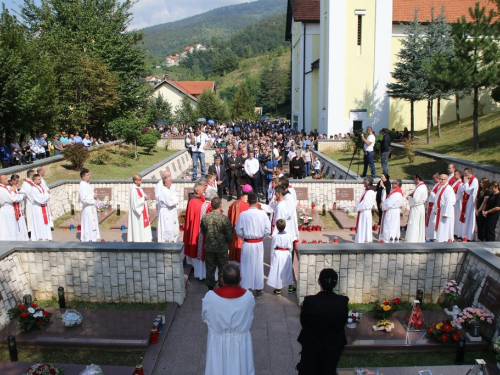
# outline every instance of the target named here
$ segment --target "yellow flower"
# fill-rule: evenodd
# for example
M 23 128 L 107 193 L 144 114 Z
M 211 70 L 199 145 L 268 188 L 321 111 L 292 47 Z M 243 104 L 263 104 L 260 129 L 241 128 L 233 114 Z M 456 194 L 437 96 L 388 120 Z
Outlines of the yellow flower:
M 440 330 L 442 328 L 443 324 L 444 323 L 439 323 L 436 325 L 436 329 Z
M 391 308 L 392 307 L 388 305 L 384 305 L 383 308 L 384 311 L 389 311 Z

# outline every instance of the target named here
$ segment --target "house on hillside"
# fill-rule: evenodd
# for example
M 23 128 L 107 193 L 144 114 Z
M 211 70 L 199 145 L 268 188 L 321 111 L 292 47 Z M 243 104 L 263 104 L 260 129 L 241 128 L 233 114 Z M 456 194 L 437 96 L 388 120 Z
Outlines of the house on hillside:
M 403 24 L 413 19 L 415 7 L 419 9 L 419 20 L 425 21 L 431 18 L 431 5 L 438 14 L 443 5 L 448 22 L 454 22 L 463 15 L 469 16 L 469 8 L 475 6 L 476 0 L 338 0 L 334 2 L 327 0 L 288 0 L 285 39 L 291 41 L 292 114 L 294 123 L 307 132 L 316 128 L 321 133 L 329 134 L 350 132 L 355 129 L 372 125 L 377 133 L 382 127 L 401 129 L 410 126 L 410 105 L 404 101 L 387 97 L 386 86 L 390 81 L 401 45 L 401 39 L 406 37 Z M 418 102 L 415 106 L 415 129 L 427 128 L 426 102 Z M 441 101 L 441 117 L 443 123 L 455 120 L 455 102 L 451 101 Z M 471 98 L 467 97 L 460 102 L 461 117 L 472 116 Z M 485 94 L 481 99 L 485 112 L 497 109 L 489 95 Z M 493 7 L 487 0 L 479 0 L 483 6 Z
M 181 103 L 183 98 L 187 96 L 190 100 L 193 107 L 196 103 L 199 97 L 205 89 L 215 93 L 216 91 L 215 81 L 173 81 L 168 79 L 168 76 L 165 76 L 163 81 L 154 87 L 153 97 L 157 97 L 160 95 L 171 104 L 173 109 L 174 109 Z
M 165 63 L 166 67 L 178 66 L 179 64 L 179 62 L 178 55 L 170 55 L 172 56 L 167 56 L 165 59 Z
M 149 83 L 150 85 L 154 86 L 161 82 L 163 79 L 162 77 L 158 76 L 146 76 L 145 79 L 145 81 Z

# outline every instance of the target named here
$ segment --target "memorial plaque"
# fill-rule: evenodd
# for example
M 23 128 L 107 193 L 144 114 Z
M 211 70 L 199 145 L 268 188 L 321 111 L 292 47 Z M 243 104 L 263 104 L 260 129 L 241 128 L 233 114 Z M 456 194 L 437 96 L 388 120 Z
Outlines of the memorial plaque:
M 149 196 L 151 200 L 154 200 L 155 198 L 155 188 L 153 187 L 143 187 L 144 194 Z
M 296 192 L 297 200 L 308 200 L 308 188 L 306 187 L 294 187 L 294 188 Z
M 488 276 L 481 292 L 477 301 L 482 304 L 489 310 L 498 318 L 500 311 L 500 284 L 492 278 Z
M 93 192 L 97 195 L 97 199 L 101 200 L 105 200 L 104 199 L 107 195 L 111 201 L 112 199 L 112 188 L 97 188 L 93 190 L 95 191 Z
M 354 200 L 354 189 L 352 188 L 337 188 L 335 189 L 336 193 L 336 199 L 337 201 L 348 200 Z

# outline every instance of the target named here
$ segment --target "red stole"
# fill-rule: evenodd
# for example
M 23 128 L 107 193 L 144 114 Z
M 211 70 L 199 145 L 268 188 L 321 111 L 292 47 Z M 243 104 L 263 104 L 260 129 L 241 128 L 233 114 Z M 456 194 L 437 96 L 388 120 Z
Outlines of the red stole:
M 441 198 L 448 185 L 448 184 L 444 186 L 443 187 L 440 192 L 436 202 L 437 206 L 437 212 L 435 228 L 436 232 L 438 230 L 441 212 Z
M 49 223 L 48 219 L 48 215 L 47 208 L 45 204 L 41 204 L 43 219 L 45 225 L 47 225 Z M 40 193 L 44 194 L 44 190 L 42 187 L 35 184 L 32 184 L 33 187 L 36 187 Z M 26 182 L 30 183 L 31 186 L 31 183 L 28 181 Z
M 242 296 L 246 293 L 247 290 L 238 286 L 223 286 L 218 288 L 213 292 L 216 294 L 220 297 L 230 299 L 238 298 Z
M 465 219 L 466 207 L 468 201 L 470 197 L 470 195 L 464 192 L 462 200 L 462 204 L 461 208 L 460 219 L 459 217 L 460 222 L 465 223 Z M 470 185 L 473 181 L 475 177 L 472 174 L 472 176 L 468 183 L 470 187 Z
M 357 214 L 356 225 L 356 233 L 358 228 L 359 223 L 359 219 L 360 213 L 359 210 Z M 363 200 L 365 195 L 368 190 L 365 190 L 363 193 L 359 202 L 360 204 Z
M 28 179 L 24 179 L 24 182 L 26 182 L 33 187 L 37 186 L 36 185 L 35 183 L 34 185 L 34 182 Z
M 414 193 L 418 188 L 419 187 L 425 184 L 423 183 L 425 182 L 420 182 L 416 187 L 413 192 L 409 195 L 409 197 L 413 197 Z
M 386 199 L 388 199 L 392 194 L 397 193 L 401 194 L 403 197 L 403 194 L 402 189 L 398 187 L 398 188 L 395 189 L 391 191 L 392 192 L 388 195 Z M 383 232 L 383 228 L 385 216 L 386 210 L 384 210 L 382 215 L 381 224 L 379 232 L 381 235 Z
M 458 188 L 462 185 L 462 181 L 460 180 L 456 180 L 452 186 L 453 189 L 455 194 L 457 194 Z M 464 194 L 465 196 L 465 193 Z
M 148 205 L 147 201 L 144 202 L 143 211 L 143 224 L 144 228 L 145 228 L 150 225 L 149 216 L 147 205 Z M 136 188 L 138 194 L 141 199 L 143 196 L 142 192 L 140 188 Z
M 432 211 L 432 207 L 433 209 L 434 202 L 429 202 L 427 216 L 425 225 L 426 225 L 427 228 L 429 225 L 430 218 Z M 432 193 L 436 194 L 438 189 L 440 185 L 439 183 L 437 184 L 436 184 L 432 191 Z
M 453 175 L 449 180 L 448 183 L 451 187 L 456 181 L 457 181 Z

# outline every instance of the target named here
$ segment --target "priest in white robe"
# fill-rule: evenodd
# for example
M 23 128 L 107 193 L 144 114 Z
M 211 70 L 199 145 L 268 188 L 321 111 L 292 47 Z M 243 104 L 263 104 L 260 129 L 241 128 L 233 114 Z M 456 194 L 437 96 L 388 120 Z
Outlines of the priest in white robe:
M 379 239 L 385 242 L 395 241 L 400 238 L 400 211 L 403 201 L 403 193 L 401 188 L 402 182 L 399 178 L 392 181 L 392 189 L 390 193 L 382 204 L 383 215 L 382 216 Z
M 44 178 L 45 174 L 45 170 L 43 167 L 39 167 L 38 169 L 37 167 L 37 174 L 39 174 L 41 178 L 41 185 L 44 190 L 50 194 L 50 190 L 47 183 Z M 47 207 L 49 214 L 49 224 L 52 229 L 54 226 L 53 220 L 51 207 L 50 206 L 50 202 L 47 203 Z
M 241 275 L 242 279 L 241 284 L 243 288 L 255 290 L 257 299 L 263 295 L 264 281 L 264 254 L 263 239 L 271 234 L 271 224 L 266 213 L 256 207 L 257 203 L 257 197 L 255 193 L 250 193 L 248 197 L 250 208 L 246 211 L 241 213 L 235 228 L 237 236 L 244 239 L 241 254 Z
M 255 300 L 251 292 L 238 286 L 240 279 L 240 271 L 237 265 L 229 264 L 224 267 L 222 280 L 223 286 L 214 290 L 210 290 L 202 300 L 202 320 L 206 323 L 208 328 L 205 375 L 231 375 L 240 374 L 255 375 L 251 333 L 250 329 L 253 321 Z
M 448 182 L 454 191 L 456 200 L 454 207 L 455 214 L 454 235 L 458 237 L 459 229 L 459 225 L 460 221 L 459 221 L 462 202 L 463 192 L 464 194 L 463 186 L 462 175 L 460 171 L 456 170 L 454 174 L 453 183 Z
M 373 241 L 372 228 L 372 209 L 376 202 L 376 192 L 372 189 L 373 181 L 372 177 L 366 177 L 363 182 L 364 187 L 365 189 L 355 207 L 357 214 L 356 230 L 355 243 L 363 243 L 367 242 L 370 243 Z
M 35 184 L 32 179 L 35 172 L 33 169 L 27 170 L 27 178 L 25 178 L 21 187 L 20 193 L 24 194 L 25 198 L 24 204 L 25 208 L 25 214 L 27 226 L 28 233 L 32 232 L 33 220 L 33 216 L 32 212 L 33 202 L 32 190 Z
M 150 221 L 148 204 L 150 197 L 146 195 L 141 187 L 142 177 L 138 174 L 133 175 L 133 184 L 131 188 L 129 202 L 129 210 L 128 225 L 127 242 L 152 242 L 152 235 Z
M 95 206 L 97 196 L 89 182 L 91 178 L 89 170 L 85 168 L 81 170 L 80 175 L 82 179 L 79 186 L 79 198 L 82 204 L 81 217 L 81 242 L 96 242 L 100 238 L 100 234 L 97 210 Z
M 476 220 L 475 211 L 475 198 L 476 198 L 479 186 L 478 179 L 473 174 L 471 168 L 467 167 L 464 171 L 464 178 L 462 202 L 461 203 L 457 236 L 460 238 L 466 238 L 469 240 L 474 240 Z
M 41 177 L 36 173 L 33 177 L 34 186 L 32 188 L 33 205 L 32 207 L 33 219 L 31 235 L 31 241 L 48 240 L 52 240 L 52 236 L 48 209 L 47 204 L 50 200 L 50 196 L 49 192 L 45 191 L 41 185 Z
M 406 242 L 425 242 L 425 203 L 428 197 L 428 191 L 421 174 L 414 174 L 414 181 L 416 185 L 415 190 L 408 196 L 408 200 L 410 208 L 406 234 Z
M 435 215 L 433 215 L 433 207 L 435 203 L 436 198 L 436 194 L 440 186 L 439 179 L 439 174 L 437 173 L 433 175 L 433 180 L 435 184 L 429 193 L 427 201 L 427 210 L 425 226 L 426 226 L 425 233 L 425 238 L 429 240 L 435 240 L 436 236 L 435 229 Z
M 164 178 L 167 177 L 171 177 L 171 175 L 169 171 L 167 170 L 162 172 L 161 172 L 159 181 L 158 182 L 155 186 L 155 199 L 158 201 L 160 194 L 164 185 Z
M 158 242 L 177 242 L 179 235 L 179 224 L 177 212 L 177 207 L 179 203 L 174 185 L 172 183 L 172 179 L 170 174 L 168 171 L 162 180 L 164 184 L 156 198 L 157 200 L 159 210 L 157 224 L 157 232 Z
M 28 232 L 26 223 L 26 219 L 24 214 L 25 210 L 24 207 L 26 198 L 24 194 L 20 193 L 20 189 L 19 182 L 20 179 L 18 175 L 14 174 L 9 181 L 10 186 L 20 195 L 22 201 L 15 202 L 14 205 L 15 214 L 17 219 L 17 224 L 16 228 L 18 232 L 18 241 L 29 241 L 30 239 L 28 235 Z
M 24 218 L 19 216 L 18 204 L 24 199 L 23 195 L 17 193 L 17 189 L 15 187 L 11 187 L 8 183 L 8 177 L 5 175 L 0 175 L 0 241 L 20 241 L 19 221 Z
M 451 239 L 453 242 L 454 230 L 454 220 L 455 216 L 454 206 L 456 202 L 455 194 L 452 188 L 448 183 L 448 175 L 442 174 L 439 178 L 441 185 L 436 195 L 436 203 L 433 208 L 433 213 L 436 221 L 435 231 L 436 229 L 436 242 L 447 242 Z

